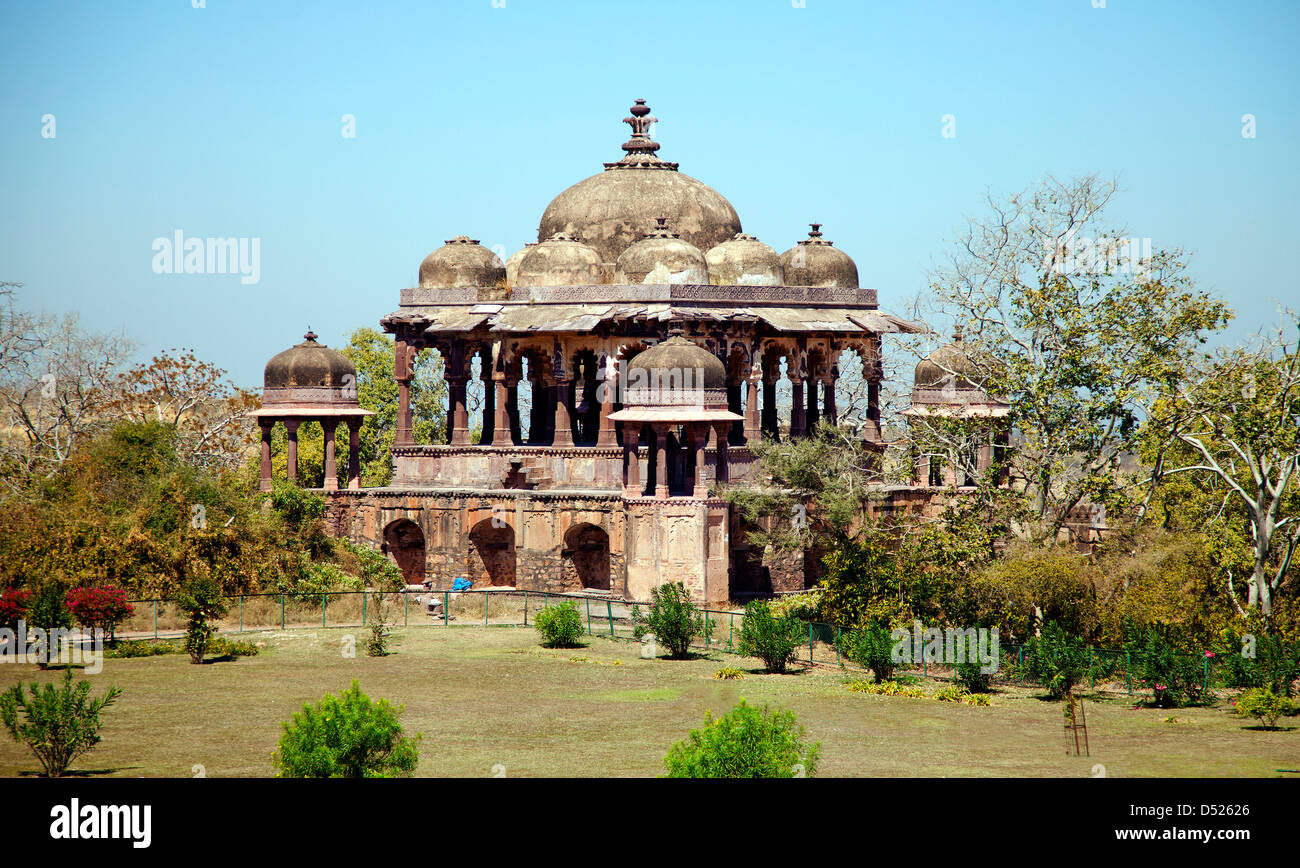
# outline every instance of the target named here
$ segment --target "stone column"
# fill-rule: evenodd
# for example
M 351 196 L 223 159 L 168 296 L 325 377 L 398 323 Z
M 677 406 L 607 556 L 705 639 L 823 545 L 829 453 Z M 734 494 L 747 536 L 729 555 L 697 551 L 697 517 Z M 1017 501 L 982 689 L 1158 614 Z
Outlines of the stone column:
M 790 430 L 790 435 L 792 439 L 796 437 L 805 436 L 806 428 L 804 384 L 804 379 L 796 373 L 790 371 L 790 379 L 792 390 L 792 406 Z
M 654 437 L 653 442 L 653 451 L 655 466 L 655 483 L 654 496 L 658 499 L 666 499 L 669 495 L 669 491 L 667 479 L 667 465 L 668 461 L 666 447 L 667 425 L 655 424 L 651 426 Z
M 263 419 L 258 421 L 261 431 L 260 491 L 269 492 L 273 489 L 272 478 L 271 444 L 274 421 Z
M 450 429 L 449 444 L 457 446 L 464 446 L 469 444 L 468 416 L 466 405 L 466 377 L 462 376 L 448 376 L 450 404 L 449 423 Z
M 508 381 L 506 406 L 509 420 L 509 428 L 511 443 L 516 444 L 522 443 L 521 424 L 518 395 L 519 380 L 516 378 Z
M 625 497 L 643 497 L 643 486 L 640 475 L 639 452 L 640 423 L 626 421 L 623 425 L 623 481 Z
M 348 420 L 349 436 L 348 481 L 347 486 L 349 490 L 360 490 L 360 443 L 359 438 L 360 430 L 364 420 L 360 417 Z
M 714 427 L 716 447 L 715 482 L 720 483 L 729 483 L 729 461 L 727 432 L 730 427 L 725 423 L 720 423 Z
M 321 419 L 321 424 L 324 431 L 324 475 L 323 486 L 326 491 L 338 490 L 336 455 L 336 441 L 337 419 L 333 418 Z
M 745 409 L 744 434 L 744 442 L 757 442 L 761 439 L 759 415 L 759 377 L 752 376 L 747 379 L 747 401 Z
M 297 461 L 298 445 L 297 434 L 300 420 L 294 419 L 285 420 L 288 441 L 287 450 L 287 478 L 290 484 L 296 484 L 297 478 Z
M 495 393 L 493 435 L 489 442 L 492 446 L 502 448 L 511 446 L 515 439 L 511 421 L 513 392 L 508 384 L 504 372 L 494 375 L 490 385 Z
M 597 397 L 600 401 L 599 416 L 599 430 L 597 446 L 604 447 L 614 447 L 617 443 L 615 424 L 609 417 L 612 411 L 618 391 L 618 378 L 612 359 L 606 358 L 607 374 L 602 387 L 597 389 Z
M 806 417 L 806 430 L 809 434 L 815 431 L 818 423 L 818 381 L 815 377 L 811 376 L 807 380 L 808 387 Z
M 530 423 L 530 433 L 528 441 L 529 445 L 541 445 L 546 443 L 547 429 L 545 421 L 550 416 L 550 407 L 549 392 L 539 371 L 530 381 L 531 398 Z
M 698 499 L 708 498 L 708 482 L 705 470 L 706 464 L 706 446 L 709 430 L 708 424 L 697 422 L 690 425 L 691 438 L 693 442 L 695 459 L 693 496 Z M 720 445 L 720 449 L 726 447 Z
M 410 392 L 411 370 L 410 358 L 413 354 L 413 349 L 406 341 L 399 339 L 395 344 L 394 374 L 399 389 L 395 439 L 394 446 L 413 445 L 413 440 Z
M 823 381 L 824 396 L 823 407 L 823 415 L 827 422 L 833 425 L 837 424 L 837 411 L 835 391 L 836 379 L 833 375 Z
M 552 445 L 559 447 L 568 447 L 574 445 L 571 423 L 571 409 L 570 384 L 567 380 L 557 379 L 554 385 L 554 391 L 555 411 L 554 416 L 555 432 Z

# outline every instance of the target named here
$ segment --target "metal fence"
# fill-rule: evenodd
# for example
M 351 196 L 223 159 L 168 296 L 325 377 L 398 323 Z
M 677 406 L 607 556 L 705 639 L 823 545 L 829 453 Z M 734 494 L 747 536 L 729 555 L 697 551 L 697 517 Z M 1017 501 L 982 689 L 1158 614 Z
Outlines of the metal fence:
M 464 591 L 332 592 L 316 594 L 244 594 L 227 597 L 228 613 L 218 624 L 219 631 L 226 633 L 303 628 L 364 628 L 376 618 L 375 605 L 381 606 L 386 621 L 393 627 L 531 626 L 530 618 L 543 607 L 566 601 L 574 603 L 585 621 L 587 634 L 634 640 L 635 613 L 648 610 L 649 603 L 619 600 L 600 595 L 509 590 L 472 589 Z M 115 638 L 170 638 L 183 635 L 186 619 L 173 601 L 165 599 L 129 600 L 135 611 L 115 630 Z M 1132 694 L 1140 685 L 1136 655 L 1121 649 L 1090 649 L 1086 680 L 1090 688 Z M 828 623 L 804 622 L 807 637 L 796 653 L 797 662 L 867 673 L 866 669 L 849 660 L 844 651 L 844 629 Z M 691 644 L 697 650 L 736 653 L 744 612 L 702 609 L 711 631 Z M 1028 686 L 1037 684 L 1025 666 L 1026 645 L 1000 642 L 998 671 L 989 677 L 994 683 Z M 1185 654 L 1184 659 L 1202 661 L 1202 689 L 1224 686 L 1220 656 Z M 923 662 L 898 666 L 898 673 L 950 680 L 955 674 L 952 665 Z

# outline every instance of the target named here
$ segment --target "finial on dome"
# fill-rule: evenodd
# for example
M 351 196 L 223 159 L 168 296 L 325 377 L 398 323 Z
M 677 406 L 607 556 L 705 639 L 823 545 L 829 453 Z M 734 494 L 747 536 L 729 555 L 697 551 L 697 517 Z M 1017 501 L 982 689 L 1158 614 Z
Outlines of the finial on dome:
M 445 240 L 444 244 L 459 244 L 476 245 L 481 242 L 477 239 L 472 239 L 465 235 L 459 235 L 451 239 Z
M 645 99 L 637 99 L 630 109 L 632 117 L 625 118 L 623 122 L 630 125 L 633 131 L 630 140 L 622 145 L 622 149 L 629 153 L 647 154 L 652 155 L 658 150 L 659 144 L 651 140 L 648 132 L 651 125 L 658 120 L 650 114 L 650 109 L 645 103 Z
M 801 245 L 818 245 L 830 246 L 834 243 L 823 239 L 823 234 L 820 230 L 822 224 L 818 223 L 809 223 L 811 228 L 807 238 L 797 242 Z
M 315 342 L 318 335 L 313 332 L 309 325 L 307 331 L 304 335 L 305 341 L 310 342 Z
M 679 238 L 681 234 L 672 232 L 669 226 L 667 217 L 655 217 L 656 225 L 647 237 L 674 238 Z

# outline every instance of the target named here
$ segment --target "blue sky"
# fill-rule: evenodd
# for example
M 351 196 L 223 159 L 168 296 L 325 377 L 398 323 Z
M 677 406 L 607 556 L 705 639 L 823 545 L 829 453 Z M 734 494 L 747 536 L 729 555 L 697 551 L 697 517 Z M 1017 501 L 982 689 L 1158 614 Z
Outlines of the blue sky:
M 927 274 L 986 195 L 1023 189 L 1042 175 L 1117 174 L 1123 189 L 1110 217 L 1160 247 L 1186 247 L 1195 279 L 1239 310 L 1233 340 L 1275 321 L 1277 303 L 1300 304 L 1292 259 L 1300 210 L 1297 68 L 1300 2 L 1154 2 L 1082 0 L 887 3 L 807 1 L 652 3 L 456 0 L 452 2 L 254 2 L 199 0 L 9 3 L 0 5 L 0 280 L 21 281 L 26 306 L 80 312 L 87 326 L 130 333 L 146 356 L 165 347 L 189 346 L 247 386 L 258 386 L 264 361 L 312 327 L 331 345 L 396 308 L 398 289 L 415 284 L 419 262 L 446 239 L 463 233 L 510 252 L 532 239 L 549 198 L 617 157 L 629 130 L 620 122 L 634 98 L 646 98 L 659 120 L 660 154 L 730 198 L 747 230 L 783 251 L 819 220 L 827 236 L 856 259 L 863 285 L 879 289 L 882 308 L 898 307 L 924 287 Z M 232 275 L 154 274 L 152 242 L 180 229 L 187 236 L 260 238 L 261 277 L 255 286 Z M 1256 139 L 1241 137 L 1245 113 L 1256 115 Z M 944 114 L 956 116 L 956 138 L 940 136 Z M 356 118 L 356 138 L 341 135 L 344 114 Z M 55 116 L 55 138 L 41 137 L 46 114 Z

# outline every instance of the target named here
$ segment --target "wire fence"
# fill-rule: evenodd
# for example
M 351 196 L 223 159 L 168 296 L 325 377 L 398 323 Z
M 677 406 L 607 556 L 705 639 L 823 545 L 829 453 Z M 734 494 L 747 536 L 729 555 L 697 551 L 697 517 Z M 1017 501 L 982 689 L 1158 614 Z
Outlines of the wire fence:
M 393 628 L 460 626 L 527 627 L 540 608 L 566 601 L 577 605 L 589 635 L 634 641 L 637 613 L 648 613 L 649 603 L 621 600 L 601 595 L 510 590 L 472 589 L 463 591 L 351 591 L 310 594 L 244 594 L 227 597 L 228 614 L 216 624 L 220 633 L 311 628 L 364 628 L 381 616 Z M 172 638 L 183 635 L 187 618 L 173 600 L 163 599 L 129 600 L 135 611 L 114 630 L 114 638 Z M 1132 693 L 1142 689 L 1140 655 L 1123 649 L 1090 649 L 1085 681 L 1092 690 Z M 816 666 L 830 666 L 864 674 L 870 671 L 849 659 L 845 651 L 845 629 L 829 623 L 802 622 L 807 636 L 796 651 L 796 661 Z M 710 629 L 691 643 L 695 650 L 737 653 L 744 611 L 701 609 Z M 990 675 L 990 682 L 1004 685 L 1039 686 L 1026 663 L 1026 645 L 1000 642 L 997 671 Z M 1199 660 L 1202 690 L 1226 686 L 1221 657 L 1206 653 L 1180 655 L 1188 665 Z M 896 673 L 926 678 L 953 679 L 956 674 L 952 664 L 923 662 L 898 665 Z

